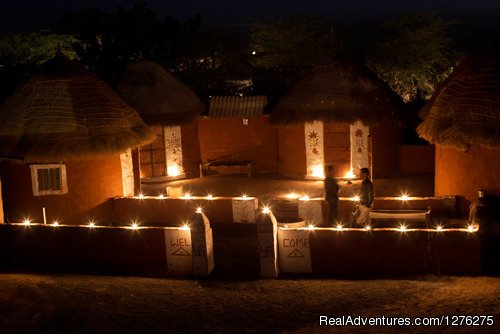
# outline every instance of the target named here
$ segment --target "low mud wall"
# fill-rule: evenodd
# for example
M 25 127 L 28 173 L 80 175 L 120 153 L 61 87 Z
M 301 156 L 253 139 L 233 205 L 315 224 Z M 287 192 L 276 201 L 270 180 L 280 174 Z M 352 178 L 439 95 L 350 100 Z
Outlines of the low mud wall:
M 196 213 L 190 222 L 190 227 L 185 226 L 180 228 L 132 226 L 103 226 L 23 224 L 0 224 L 0 269 L 70 272 L 82 272 L 120 274 L 186 275 L 205 276 L 213 270 L 213 246 L 212 231 L 207 218 L 201 213 Z
M 271 213 L 259 221 L 259 246 L 261 262 L 261 271 L 268 277 L 275 277 L 280 274 L 308 274 L 337 277 L 348 276 L 358 276 L 363 277 L 393 275 L 397 276 L 421 274 L 476 275 L 481 273 L 481 244 L 477 226 L 471 226 L 467 228 L 422 228 L 418 229 L 394 228 L 315 228 L 311 226 L 307 228 L 276 228 L 277 222 Z

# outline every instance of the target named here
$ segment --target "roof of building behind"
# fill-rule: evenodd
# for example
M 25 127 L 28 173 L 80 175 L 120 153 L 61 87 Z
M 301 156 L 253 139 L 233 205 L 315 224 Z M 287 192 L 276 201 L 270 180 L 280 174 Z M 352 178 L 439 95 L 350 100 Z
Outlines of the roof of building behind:
M 417 133 L 423 138 L 432 143 L 466 150 L 472 146 L 500 147 L 500 54 L 493 52 L 485 52 L 483 53 L 473 54 L 464 59 L 443 84 L 423 109 L 421 113 L 426 114 L 426 118 L 417 129 Z
M 215 96 L 211 98 L 208 116 L 214 118 L 223 118 L 230 117 L 245 118 L 262 116 L 268 104 L 267 96 Z
M 41 66 L 40 69 L 19 86 L 0 108 L 0 158 L 22 159 L 27 162 L 55 162 L 79 158 L 90 158 L 100 155 L 116 154 L 152 141 L 154 136 L 150 129 L 142 120 L 134 109 L 128 105 L 104 82 L 77 62 L 69 60 L 59 54 Z

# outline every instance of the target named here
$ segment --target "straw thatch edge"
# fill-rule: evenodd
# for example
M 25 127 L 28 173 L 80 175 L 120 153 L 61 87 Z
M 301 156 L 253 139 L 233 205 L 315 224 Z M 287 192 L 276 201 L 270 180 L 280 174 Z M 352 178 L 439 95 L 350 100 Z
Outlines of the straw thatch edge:
M 19 140 L 12 138 L 0 138 L 0 145 L 1 159 L 5 159 L 22 160 L 26 162 L 53 162 L 71 160 L 84 160 L 117 154 L 124 152 L 130 148 L 135 148 L 152 142 L 156 137 L 148 125 L 139 125 L 130 130 L 112 134 L 108 133 L 93 137 L 92 139 L 75 137 L 67 138 L 63 141 L 56 139 L 50 139 L 33 136 L 26 136 Z
M 371 126 L 383 123 L 391 123 L 401 125 L 404 123 L 398 110 L 404 110 L 404 104 L 400 97 L 393 90 L 365 65 L 360 64 L 345 56 L 336 56 L 338 57 L 325 59 L 321 63 L 304 74 L 299 82 L 295 84 L 285 97 L 283 97 L 273 109 L 270 116 L 270 123 L 277 126 L 298 125 L 306 122 L 321 121 L 326 122 L 347 123 L 352 124 L 358 121 L 362 122 L 365 126 Z M 332 62 L 339 62 L 344 63 L 348 71 L 352 71 L 375 84 L 377 90 L 383 91 L 384 95 L 376 95 L 369 98 L 381 102 L 391 110 L 386 110 L 379 104 L 373 107 L 378 110 L 372 117 L 368 117 L 365 109 L 348 106 L 341 108 L 337 107 L 329 109 L 310 108 L 306 112 L 303 108 L 291 107 L 284 107 L 290 98 L 290 94 L 294 92 L 299 84 L 303 84 L 303 81 L 310 80 L 322 72 L 324 66 L 328 66 Z M 365 93 L 359 92 L 353 92 L 347 99 L 362 99 Z M 344 109 L 345 111 L 341 113 L 332 111 L 334 109 Z

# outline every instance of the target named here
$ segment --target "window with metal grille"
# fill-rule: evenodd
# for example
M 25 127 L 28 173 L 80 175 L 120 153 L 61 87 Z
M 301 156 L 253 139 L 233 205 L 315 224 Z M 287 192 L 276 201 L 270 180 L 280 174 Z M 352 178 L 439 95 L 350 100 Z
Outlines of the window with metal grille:
M 33 193 L 35 196 L 46 195 L 50 195 L 63 194 L 67 193 L 66 168 L 64 164 L 46 164 L 42 165 L 30 165 L 31 171 Z

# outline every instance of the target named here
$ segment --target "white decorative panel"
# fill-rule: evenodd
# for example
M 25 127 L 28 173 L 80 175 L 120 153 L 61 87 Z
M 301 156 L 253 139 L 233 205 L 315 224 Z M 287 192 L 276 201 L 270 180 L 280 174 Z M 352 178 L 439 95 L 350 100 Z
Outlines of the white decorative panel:
M 280 271 L 287 273 L 308 273 L 312 272 L 309 238 L 310 230 L 286 229 L 278 229 L 278 250 Z
M 167 173 L 168 176 L 176 176 L 184 174 L 183 165 L 182 143 L 181 130 L 180 126 L 164 126 L 164 135 L 166 155 Z
M 360 168 L 369 167 L 368 146 L 368 142 L 369 128 L 358 121 L 350 126 L 351 160 L 351 169 L 354 174 L 358 176 Z
M 123 192 L 123 196 L 134 196 L 134 179 L 133 166 L 131 149 L 126 149 L 128 150 L 120 154 L 121 164 L 122 176 Z
M 298 216 L 302 219 L 308 224 L 318 225 L 323 223 L 322 210 L 322 204 L 321 206 L 322 201 L 314 200 L 299 200 L 298 205 Z
M 191 234 L 190 230 L 170 229 L 165 229 L 165 238 L 167 261 L 168 271 L 175 272 L 183 272 L 187 273 L 192 271 L 192 255 Z
M 320 121 L 315 121 L 313 122 L 305 122 L 305 136 L 306 156 L 307 172 L 307 176 L 311 177 L 324 178 L 324 140 L 323 123 Z
M 233 199 L 232 204 L 233 222 L 254 222 L 256 217 L 256 211 L 258 204 L 258 199 Z

